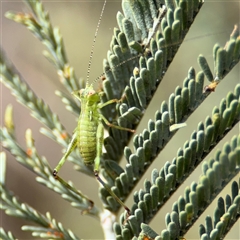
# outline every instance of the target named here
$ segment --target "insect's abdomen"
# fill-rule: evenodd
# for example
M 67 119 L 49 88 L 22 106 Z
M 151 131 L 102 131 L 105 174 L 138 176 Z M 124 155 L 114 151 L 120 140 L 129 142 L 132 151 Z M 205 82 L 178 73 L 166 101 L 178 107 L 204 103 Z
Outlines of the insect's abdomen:
M 96 111 L 92 111 L 91 108 L 89 109 L 86 108 L 84 112 L 85 113 L 81 113 L 78 124 L 78 145 L 81 156 L 83 159 L 85 164 L 88 165 L 93 164 L 94 160 L 96 156 L 96 138 L 98 122 L 98 112 Z M 94 112 L 95 114 L 92 113 Z

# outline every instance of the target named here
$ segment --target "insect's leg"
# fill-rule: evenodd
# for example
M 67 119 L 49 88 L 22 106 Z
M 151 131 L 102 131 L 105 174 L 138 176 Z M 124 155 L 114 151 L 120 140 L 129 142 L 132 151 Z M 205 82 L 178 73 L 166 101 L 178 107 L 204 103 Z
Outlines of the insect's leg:
M 69 144 L 67 149 L 64 155 L 61 160 L 60 160 L 58 164 L 55 168 L 53 172 L 53 176 L 56 176 L 58 172 L 61 168 L 65 162 L 67 158 L 74 149 L 76 147 L 77 143 L 77 132 L 75 131 L 72 137 L 70 144 Z
M 97 107 L 102 108 L 108 105 L 113 103 L 117 103 L 122 102 L 122 101 L 124 97 L 120 98 L 122 99 L 112 99 L 104 103 L 101 103 L 97 105 L 99 106 Z
M 57 175 L 55 176 L 54 176 L 56 180 L 57 180 L 63 185 L 69 189 L 77 195 L 84 199 L 86 199 L 89 203 L 89 207 L 86 209 L 81 211 L 81 215 L 82 213 L 83 215 L 89 213 L 93 207 L 94 206 L 94 202 L 84 195 L 79 191 L 75 188 L 73 187 L 60 177 Z
M 56 180 L 57 180 L 73 192 L 82 198 L 86 199 L 90 204 L 89 208 L 86 210 L 82 211 L 82 214 L 85 213 L 89 212 L 93 207 L 94 205 L 93 201 L 89 199 L 84 195 L 76 189 L 70 185 L 64 180 L 60 177 L 58 176 L 58 172 L 61 168 L 65 162 L 70 153 L 73 151 L 77 144 L 77 133 L 75 132 L 72 137 L 70 144 L 69 144 L 67 149 L 64 155 L 58 164 L 55 168 L 53 172 L 53 175 Z
M 126 209 L 127 214 L 127 218 L 126 221 L 131 214 L 131 211 L 130 210 L 119 198 L 110 188 L 100 177 L 98 173 L 98 171 L 94 171 L 95 176 L 96 178 L 108 192 L 123 208 L 124 206 L 125 211 Z
M 135 133 L 135 130 L 133 129 L 126 128 L 119 126 L 115 125 L 111 123 L 101 114 L 100 115 L 100 116 L 105 123 L 110 127 L 112 127 L 122 130 L 128 131 L 134 133 Z
M 113 127 L 121 130 L 129 131 L 134 133 L 135 131 L 135 130 L 127 128 L 126 128 L 112 124 L 101 114 L 100 115 L 100 116 L 109 127 Z M 102 108 L 108 105 L 113 103 L 117 103 L 122 102 L 122 101 L 124 97 L 124 96 L 120 99 L 114 99 L 107 101 L 108 102 L 98 104 L 98 108 Z
M 97 152 L 96 157 L 94 161 L 94 173 L 96 178 L 103 186 L 116 201 L 127 211 L 127 219 L 131 214 L 130 210 L 118 197 L 103 180 L 100 178 L 99 173 L 100 161 L 102 153 L 103 138 L 104 128 L 104 127 L 102 123 L 99 123 L 97 131 L 97 143 L 96 150 Z

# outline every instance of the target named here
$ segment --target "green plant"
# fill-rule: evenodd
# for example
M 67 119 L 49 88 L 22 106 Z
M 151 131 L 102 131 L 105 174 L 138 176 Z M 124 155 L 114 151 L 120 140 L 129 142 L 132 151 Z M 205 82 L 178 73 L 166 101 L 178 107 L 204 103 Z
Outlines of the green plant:
M 169 126 L 185 121 L 188 117 L 212 92 L 208 91 L 203 93 L 203 73 L 195 74 L 195 70 L 191 68 L 188 73 L 188 79 L 178 85 L 185 86 L 182 91 L 179 86 L 175 90 L 176 99 L 171 95 L 169 99 L 171 105 L 167 106 L 166 102 L 160 103 L 154 110 L 161 109 L 155 113 L 155 123 L 149 119 L 149 114 L 145 108 L 150 109 L 152 105 L 148 105 L 157 85 L 159 89 L 164 88 L 160 82 L 182 39 L 174 39 L 174 43 L 163 47 L 163 51 L 167 51 L 168 59 L 165 69 L 161 69 L 161 64 L 157 65 L 158 81 L 154 77 L 153 71 L 145 71 L 143 58 L 141 58 L 142 70 L 140 67 L 140 73 L 145 85 L 143 91 L 141 79 L 136 82 L 137 89 L 131 102 L 130 88 L 126 89 L 126 102 L 118 109 L 118 114 L 124 116 L 120 118 L 123 123 L 129 122 L 134 125 L 143 125 L 143 131 L 138 129 L 139 134 L 134 136 L 133 143 L 135 150 L 126 147 L 124 153 L 129 163 L 126 167 L 127 176 L 122 171 L 112 160 L 119 161 L 129 136 L 112 130 L 105 143 L 107 153 L 103 156 L 106 160 L 104 166 L 103 174 L 110 184 L 114 184 L 113 177 L 109 168 L 122 176 L 115 181 L 119 186 L 113 190 L 124 199 L 169 140 L 177 138 L 174 133 L 169 131 Z M 177 153 L 175 164 L 170 165 L 171 160 L 160 153 L 160 160 L 162 164 L 145 177 L 155 183 L 152 187 L 150 181 L 145 180 L 144 189 L 134 193 L 134 200 L 139 202 L 136 217 L 131 217 L 123 229 L 114 223 L 115 231 L 120 239 L 120 231 L 123 239 L 132 238 L 134 233 L 137 237 L 142 230 L 140 237 L 156 238 L 155 233 L 146 225 L 142 224 L 140 230 L 140 223 L 148 223 L 171 195 L 183 182 L 194 170 L 203 159 L 212 149 L 239 121 L 239 84 L 234 89 L 230 89 L 225 101 L 221 101 L 219 109 L 213 105 L 212 117 L 207 117 L 202 113 L 194 120 L 195 124 L 206 118 L 205 122 L 194 128 L 197 132 L 192 134 L 189 143 L 181 143 L 186 141 L 186 136 L 178 142 L 178 147 L 183 146 Z M 216 195 L 239 171 L 239 136 L 235 136 L 231 141 L 230 145 L 225 144 L 221 151 L 216 151 L 215 157 L 202 165 L 205 175 L 200 178 L 201 186 L 191 184 L 191 190 L 196 189 L 201 193 L 205 189 L 212 190 L 206 196 L 202 194 L 206 199 L 199 198 L 193 205 L 187 204 L 183 198 L 179 197 L 178 202 L 173 205 L 174 212 L 166 216 L 166 223 L 170 222 L 168 229 L 171 235 L 171 239 L 184 234 L 199 216 L 209 203 Z M 75 206 L 80 209 L 86 209 L 86 203 L 81 199 L 55 181 L 51 174 L 51 168 L 45 158 L 39 156 L 35 147 L 31 131 L 27 130 L 26 134 L 27 146 L 26 150 L 17 145 L 11 115 L 11 108 L 8 108 L 6 126 L 1 129 L 1 134 L 3 145 L 10 150 L 17 160 L 39 175 L 37 180 L 58 192 Z M 45 52 L 45 56 L 49 58 L 55 57 L 54 62 L 61 80 L 68 92 L 84 87 L 84 82 L 76 79 L 73 69 L 69 66 L 58 30 L 54 30 L 56 41 L 51 41 L 53 36 L 44 32 L 38 24 L 42 23 L 45 28 L 49 30 L 48 19 L 41 8 L 41 3 L 37 1 L 33 2 L 27 2 L 36 12 L 38 22 L 30 15 L 19 15 L 9 14 L 7 16 L 23 23 L 36 33 L 46 46 L 50 48 L 50 54 Z M 68 143 L 69 136 L 60 123 L 56 115 L 52 114 L 50 109 L 27 88 L 14 73 L 14 69 L 6 62 L 6 58 L 2 54 L 1 61 L 2 77 L 3 81 L 15 94 L 20 101 L 31 109 L 31 114 L 50 128 L 40 130 L 46 135 L 66 147 Z M 2 207 L 7 213 L 24 217 L 33 221 L 43 227 L 24 227 L 24 230 L 29 230 L 42 237 L 52 237 L 70 239 L 77 238 L 73 234 L 54 221 L 49 214 L 37 216 L 33 209 L 21 204 L 13 198 L 11 194 L 5 187 L 5 181 L 2 177 L 3 188 L 2 193 Z M 219 50 L 216 58 L 214 75 L 218 75 L 220 82 L 239 60 L 239 38 L 228 46 L 234 46 L 232 53 L 230 48 L 226 54 L 224 50 Z M 232 201 L 226 196 L 226 201 L 228 206 L 235 202 L 232 221 L 228 222 L 230 228 L 239 216 L 239 188 L 235 181 L 232 185 Z M 125 88 L 125 83 L 119 86 L 114 86 L 111 80 L 102 82 L 107 98 L 119 97 L 122 91 L 116 91 Z M 112 70 L 106 74 L 108 79 L 113 72 L 117 78 L 120 74 L 129 76 L 118 80 L 128 79 L 133 71 L 133 67 L 137 66 L 137 61 L 127 63 L 130 72 L 118 72 L 119 68 L 113 68 L 118 64 L 113 57 L 112 62 Z M 79 107 L 67 93 L 57 92 L 72 113 L 79 114 Z M 100 188 L 101 196 L 107 208 L 114 212 L 118 212 L 118 206 L 104 190 Z M 83 165 L 77 152 L 70 160 L 76 164 L 78 170 L 91 176 L 92 172 Z M 178 208 L 187 210 L 180 215 L 181 227 L 178 231 L 175 231 L 178 220 L 177 212 Z M 169 239 L 166 231 L 161 232 L 164 227 L 152 228 L 165 239 Z M 103 113 L 108 115 L 109 119 L 115 118 L 116 114 L 112 108 Z M 214 175 L 209 167 L 214 165 L 216 171 L 224 165 L 222 172 Z M 90 214 L 99 218 L 99 210 L 95 205 Z M 190 188 L 187 188 L 180 193 L 189 199 Z M 214 213 L 224 213 L 221 199 L 218 208 Z M 220 225 L 221 233 L 223 237 L 229 229 Z M 120 37 L 119 42 L 126 47 L 125 43 L 121 41 L 122 37 L 115 29 L 115 36 Z M 204 57 L 200 57 L 201 67 L 206 69 Z M 119 49 L 113 40 L 111 47 L 118 53 Z M 124 141 L 115 143 L 113 138 L 119 139 L 119 133 Z M 181 98 L 179 92 L 186 101 L 182 101 L 182 107 L 178 104 Z M 148 191 L 159 197 L 159 202 L 156 201 L 157 197 L 151 197 Z M 189 26 L 183 21 L 186 28 L 183 32 L 184 37 Z M 214 184 L 210 186 L 207 178 L 212 178 Z M 134 69 L 135 79 L 138 79 L 138 70 Z M 102 224 L 106 235 L 108 225 Z M 201 225 L 201 233 L 205 240 L 204 229 Z M 129 52 L 125 52 L 125 59 L 130 58 Z M 137 43 L 131 44 L 135 49 L 139 49 Z M 5 235 L 3 230 L 1 238 L 11 238 Z M 205 75 L 210 76 L 210 70 L 205 70 Z M 161 62 L 161 53 L 155 58 Z M 150 57 L 148 69 L 153 65 Z M 150 48 L 154 53 L 154 41 Z M 121 69 L 125 71 L 127 67 L 122 64 Z M 191 193 L 191 200 L 194 201 L 195 195 Z M 168 13 L 168 21 L 171 21 L 171 14 Z M 128 110 L 127 104 L 135 108 Z M 44 201 L 48 201 L 48 196 L 44 195 Z M 163 185 L 165 196 L 161 195 Z M 166 39 L 170 36 L 166 29 Z M 160 192 L 156 193 L 156 186 L 158 186 Z M 134 178 L 125 179 L 132 174 Z M 154 99 L 159 99 L 157 92 Z M 108 220 L 115 216 L 110 214 Z M 209 80 L 215 83 L 212 76 Z M 145 118 L 149 123 L 143 123 Z M 136 204 L 130 204 L 136 209 Z M 132 79 L 130 84 L 133 91 Z M 174 88 L 177 84 L 173 80 Z M 165 184 L 162 177 L 166 177 Z M 138 201 L 142 197 L 145 201 Z M 121 223 L 125 218 L 121 216 Z M 224 220 L 230 217 L 225 215 Z M 124 188 L 119 187 L 120 182 Z M 192 89 L 197 89 L 193 94 Z M 59 213 L 63 210 L 60 206 Z M 195 211 L 198 206 L 200 211 Z M 30 28 L 36 25 L 36 29 Z M 228 64 L 222 67 L 222 63 Z M 176 108 L 170 108 L 175 104 Z M 214 164 L 214 160 L 220 164 Z M 119 13 L 118 19 L 122 17 Z M 121 55 L 119 62 L 122 62 Z M 230 78 L 228 81 L 235 81 Z M 113 111 L 112 115 L 107 114 Z M 196 151 L 192 150 L 197 146 Z M 78 223 L 78 227 L 83 225 Z M 138 8 L 137 4 L 134 8 Z

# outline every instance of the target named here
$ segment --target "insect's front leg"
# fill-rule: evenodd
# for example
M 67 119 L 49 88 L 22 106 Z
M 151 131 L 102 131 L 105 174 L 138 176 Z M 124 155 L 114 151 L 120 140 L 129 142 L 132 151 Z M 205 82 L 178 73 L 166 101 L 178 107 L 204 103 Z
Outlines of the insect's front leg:
M 102 108 L 110 104 L 115 103 L 119 103 L 123 101 L 124 97 L 124 96 L 120 99 L 112 99 L 104 103 L 100 103 L 98 104 L 98 108 Z M 101 96 L 105 93 L 103 92 L 99 93 L 99 95 Z
M 123 127 L 116 125 L 115 125 L 111 123 L 101 114 L 100 115 L 102 119 L 106 124 L 107 126 L 115 128 L 121 130 L 129 131 L 130 132 L 135 133 L 135 130 L 133 129 Z
M 99 170 L 101 158 L 102 152 L 103 141 L 104 131 L 104 127 L 102 123 L 101 124 L 101 119 L 99 119 L 99 123 L 98 125 L 96 139 L 97 137 L 96 152 L 96 156 L 94 162 L 94 173 L 96 178 L 103 186 L 116 201 L 123 207 L 124 207 L 127 212 L 127 219 L 131 214 L 130 210 L 118 197 L 110 188 L 100 177 L 99 174 Z

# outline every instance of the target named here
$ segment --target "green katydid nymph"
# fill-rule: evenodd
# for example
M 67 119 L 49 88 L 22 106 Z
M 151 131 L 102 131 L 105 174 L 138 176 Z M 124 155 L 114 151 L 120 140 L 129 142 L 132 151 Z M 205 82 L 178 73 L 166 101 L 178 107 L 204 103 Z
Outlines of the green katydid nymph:
M 56 167 L 53 172 L 53 176 L 59 181 L 81 197 L 89 201 L 89 208 L 83 212 L 89 212 L 92 208 L 94 203 L 89 199 L 74 188 L 68 184 L 68 183 L 58 176 L 58 173 L 62 166 L 65 162 L 72 151 L 76 148 L 78 148 L 85 165 L 94 165 L 94 174 L 96 178 L 116 201 L 126 209 L 128 217 L 131 214 L 129 209 L 117 196 L 104 181 L 100 178 L 99 173 L 100 164 L 101 160 L 104 137 L 104 127 L 102 121 L 104 121 L 107 126 L 116 128 L 122 130 L 128 131 L 133 133 L 136 131 L 131 129 L 111 124 L 100 112 L 100 109 L 110 104 L 122 102 L 123 96 L 120 100 L 116 99 L 110 100 L 104 103 L 101 103 L 101 97 L 105 92 L 96 92 L 93 88 L 93 84 L 89 85 L 88 82 L 92 57 L 93 53 L 93 44 L 88 67 L 87 82 L 85 89 L 78 90 L 73 92 L 73 96 L 77 98 L 81 103 L 81 111 L 79 117 L 77 126 L 74 132 L 70 143 L 64 155 Z M 105 0 L 96 30 L 94 39 L 94 43 L 96 39 L 97 33 L 106 3 L 106 0 Z
M 100 109 L 110 104 L 116 103 L 120 103 L 124 97 L 124 95 L 120 100 L 116 99 L 112 99 L 104 103 L 101 103 L 101 97 L 105 92 L 96 92 L 93 88 L 93 84 L 89 85 L 88 82 L 94 45 L 101 20 L 106 3 L 106 0 L 105 0 L 98 23 L 94 38 L 88 66 L 87 79 L 87 83 L 85 88 L 77 91 L 73 91 L 73 95 L 81 102 L 81 112 L 78 120 L 78 124 L 73 134 L 72 139 L 64 155 L 56 167 L 53 172 L 53 176 L 70 189 L 82 197 L 88 200 L 90 204 L 88 211 L 90 211 L 93 206 L 93 202 L 75 189 L 58 176 L 58 172 L 71 152 L 77 147 L 83 159 L 85 165 L 94 165 L 94 174 L 96 178 L 119 204 L 124 207 L 127 212 L 127 217 L 131 214 L 129 209 L 117 196 L 104 181 L 100 178 L 99 173 L 104 137 L 104 128 L 102 120 L 107 126 L 134 133 L 135 130 L 111 124 L 100 112 Z M 122 62 L 115 66 L 115 68 L 120 66 L 131 60 L 132 60 L 145 53 L 152 37 L 166 12 L 165 8 L 162 13 L 160 13 L 154 28 L 149 37 L 144 44 L 142 50 L 139 55 L 131 57 L 127 60 Z M 100 79 L 104 74 L 103 74 L 94 81 L 96 81 Z M 112 69 L 107 70 L 112 72 Z
M 75 192 L 77 191 L 74 189 L 63 180 L 57 174 L 71 152 L 77 147 L 86 165 L 94 165 L 94 174 L 96 178 L 106 189 L 115 199 L 118 203 L 124 207 L 128 215 L 130 215 L 130 210 L 112 191 L 104 182 L 99 176 L 99 170 L 102 152 L 104 132 L 104 127 L 102 121 L 104 121 L 109 127 L 113 127 L 121 130 L 125 130 L 134 133 L 134 130 L 111 124 L 100 112 L 99 110 L 104 107 L 110 104 L 115 103 L 121 102 L 122 100 L 113 99 L 108 101 L 104 103 L 100 103 L 101 97 L 104 93 L 102 92 L 96 92 L 93 88 L 93 86 L 87 84 L 85 89 L 81 89 L 80 91 L 74 91 L 73 94 L 81 103 L 81 112 L 79 116 L 78 123 L 66 152 L 53 172 L 53 176 L 61 182 L 71 188 Z M 92 201 L 88 199 L 91 205 L 93 205 Z

